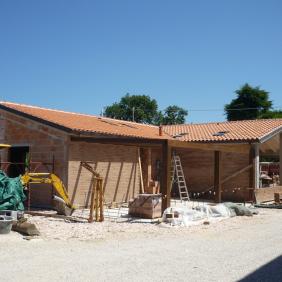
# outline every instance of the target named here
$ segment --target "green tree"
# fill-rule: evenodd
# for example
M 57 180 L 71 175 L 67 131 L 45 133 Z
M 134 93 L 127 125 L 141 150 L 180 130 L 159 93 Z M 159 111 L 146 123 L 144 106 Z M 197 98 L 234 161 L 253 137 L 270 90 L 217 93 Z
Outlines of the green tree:
M 272 111 L 268 111 L 264 113 L 259 117 L 262 119 L 269 119 L 282 118 L 282 110 L 276 110 Z
M 120 102 L 114 104 L 105 108 L 105 116 L 118 119 L 137 122 L 150 124 L 154 123 L 158 116 L 159 115 L 157 102 L 155 99 L 151 99 L 149 96 L 143 95 L 131 95 L 127 94 L 121 98 Z
M 185 118 L 188 114 L 188 111 L 182 108 L 175 105 L 171 105 L 173 106 L 169 106 L 165 109 L 162 121 L 162 124 L 167 125 L 177 124 L 181 124 L 185 123 Z
M 266 91 L 259 88 L 261 87 L 253 87 L 246 83 L 239 89 L 235 91 L 237 97 L 230 102 L 232 103 L 225 105 L 225 112 L 228 121 L 236 120 L 259 119 L 262 115 L 267 113 L 271 109 L 272 105 L 272 101 L 269 100 L 269 93 Z
M 106 107 L 105 112 L 105 116 L 113 118 L 118 119 L 137 122 L 142 123 L 159 125 L 162 124 L 179 124 L 185 122 L 185 118 L 189 113 L 184 109 L 175 105 L 167 107 L 164 111 L 164 115 L 158 108 L 158 105 L 156 100 L 149 97 L 145 95 L 134 95 L 126 94 L 120 101 L 111 105 Z

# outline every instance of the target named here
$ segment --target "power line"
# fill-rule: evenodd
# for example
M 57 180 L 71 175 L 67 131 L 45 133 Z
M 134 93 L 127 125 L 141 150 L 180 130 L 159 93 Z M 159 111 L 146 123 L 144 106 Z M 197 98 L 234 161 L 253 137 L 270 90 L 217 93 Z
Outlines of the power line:
M 264 108 L 260 107 L 255 108 L 249 107 L 251 108 L 239 108 L 223 109 L 187 109 L 188 112 L 195 111 L 237 111 L 254 110 L 261 110 Z M 271 109 L 276 110 L 282 110 L 282 107 L 274 107 Z

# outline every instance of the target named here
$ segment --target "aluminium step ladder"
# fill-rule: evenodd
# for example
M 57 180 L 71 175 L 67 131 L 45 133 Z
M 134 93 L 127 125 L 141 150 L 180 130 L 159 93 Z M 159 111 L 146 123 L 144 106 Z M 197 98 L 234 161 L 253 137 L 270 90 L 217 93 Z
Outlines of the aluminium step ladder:
M 190 201 L 190 199 L 187 187 L 183 170 L 181 162 L 180 157 L 174 153 L 173 154 L 172 158 L 171 175 L 171 189 L 173 185 L 175 182 L 178 186 L 179 194 L 181 202 L 184 201 Z

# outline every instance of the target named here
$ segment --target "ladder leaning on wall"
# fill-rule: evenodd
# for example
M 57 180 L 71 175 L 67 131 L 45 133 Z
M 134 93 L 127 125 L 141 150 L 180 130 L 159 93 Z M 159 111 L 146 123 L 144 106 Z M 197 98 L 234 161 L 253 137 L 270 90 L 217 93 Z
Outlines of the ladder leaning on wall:
M 181 202 L 184 201 L 190 201 L 188 190 L 186 183 L 184 174 L 181 162 L 180 156 L 175 154 L 173 151 L 171 170 L 171 189 L 174 183 L 176 183 L 178 187 L 179 194 Z

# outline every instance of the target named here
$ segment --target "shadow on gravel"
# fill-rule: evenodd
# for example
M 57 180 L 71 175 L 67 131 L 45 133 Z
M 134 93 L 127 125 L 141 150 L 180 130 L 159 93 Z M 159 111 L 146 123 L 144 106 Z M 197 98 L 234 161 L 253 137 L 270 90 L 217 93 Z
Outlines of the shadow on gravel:
M 273 282 L 278 281 L 282 281 L 282 255 L 281 255 L 268 263 L 257 269 L 257 270 L 243 278 L 244 279 L 239 280 L 239 282 L 243 282 L 262 281 L 269 281 Z

